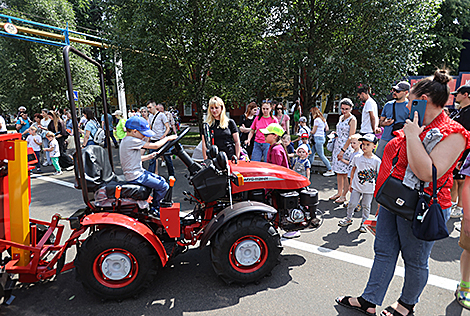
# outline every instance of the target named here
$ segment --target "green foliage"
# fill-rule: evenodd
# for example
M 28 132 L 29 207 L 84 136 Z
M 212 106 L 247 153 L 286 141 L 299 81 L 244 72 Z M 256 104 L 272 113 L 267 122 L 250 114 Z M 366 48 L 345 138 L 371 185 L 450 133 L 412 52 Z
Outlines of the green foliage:
M 122 47 L 125 89 L 139 96 L 141 102 L 150 98 L 171 103 L 179 101 L 194 102 L 197 106 L 198 115 L 201 122 L 204 101 L 216 94 L 227 102 L 246 99 L 246 87 L 240 87 L 238 80 L 260 39 L 265 27 L 264 17 L 267 12 L 262 0 L 251 1 L 241 0 L 169 0 L 155 1 L 125 0 L 111 0 L 106 9 L 106 30 L 115 45 Z
M 419 69 L 419 73 L 425 75 L 429 75 L 433 73 L 437 67 L 445 66 L 452 70 L 456 75 L 459 66 L 461 50 L 464 48 L 463 43 L 469 40 L 463 39 L 464 32 L 470 32 L 470 0 L 445 0 L 439 8 L 439 18 L 435 26 L 430 29 L 429 33 L 435 36 L 431 46 L 424 50 L 421 60 L 423 64 Z
M 388 0 L 277 0 L 277 18 L 273 24 L 273 33 L 282 34 L 277 53 L 285 55 L 284 59 L 291 78 L 300 70 L 302 79 L 301 87 L 304 91 L 305 102 L 304 108 L 310 108 L 321 91 L 353 96 L 358 85 L 362 83 L 372 86 L 375 94 L 384 95 L 388 92 L 393 81 L 400 79 L 411 73 L 416 73 L 421 52 L 429 45 L 431 36 L 427 34 L 427 30 L 434 25 L 436 18 L 436 9 L 440 1 L 412 0 L 393 1 Z
M 25 106 L 31 114 L 39 112 L 41 108 L 62 108 L 67 107 L 65 73 L 63 66 L 62 48 L 53 46 L 48 46 L 36 43 L 0 37 L 0 50 L 2 54 L 0 61 L 0 104 L 3 111 L 15 113 L 19 106 Z M 24 13 L 47 17 L 49 19 L 45 23 L 65 28 L 67 21 L 72 30 L 74 26 L 74 13 L 70 4 L 65 0 L 9 0 L 3 2 L 6 6 L 2 13 L 8 15 L 29 19 Z M 90 65 L 78 58 L 71 58 L 71 68 L 74 81 L 74 89 L 80 91 L 80 105 L 89 105 L 99 93 L 98 79 L 96 70 Z M 73 44 L 77 48 L 86 53 L 90 50 L 88 46 Z

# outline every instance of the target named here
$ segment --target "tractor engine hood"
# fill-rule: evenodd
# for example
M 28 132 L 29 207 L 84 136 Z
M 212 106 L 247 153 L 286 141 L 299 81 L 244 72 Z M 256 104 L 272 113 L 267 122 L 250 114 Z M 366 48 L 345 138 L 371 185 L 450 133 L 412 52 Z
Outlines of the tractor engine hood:
M 231 171 L 234 172 L 238 172 L 243 175 L 244 181 L 244 186 L 232 186 L 232 192 L 235 193 L 258 189 L 270 189 L 293 190 L 301 189 L 310 185 L 310 181 L 305 177 L 290 169 L 269 163 L 251 161 L 251 162 L 240 161 L 236 164 L 230 163 Z

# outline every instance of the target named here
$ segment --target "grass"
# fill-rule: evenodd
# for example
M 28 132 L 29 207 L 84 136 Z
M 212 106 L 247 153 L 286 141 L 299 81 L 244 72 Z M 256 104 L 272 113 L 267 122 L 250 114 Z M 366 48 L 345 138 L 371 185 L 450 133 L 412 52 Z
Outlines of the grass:
M 201 140 L 201 137 L 199 133 L 197 132 L 189 132 L 181 139 L 180 144 L 185 145 L 190 145 L 197 146 Z

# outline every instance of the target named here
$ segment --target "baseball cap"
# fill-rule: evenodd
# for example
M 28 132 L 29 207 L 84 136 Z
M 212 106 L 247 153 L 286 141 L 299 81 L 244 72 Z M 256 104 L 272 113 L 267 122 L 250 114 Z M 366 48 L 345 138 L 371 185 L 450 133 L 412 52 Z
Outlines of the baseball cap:
M 301 134 L 301 138 L 307 138 L 310 136 L 306 133 L 302 133 L 304 134 Z
M 457 90 L 450 93 L 450 94 L 455 95 L 459 93 L 463 94 L 465 93 L 469 93 L 470 95 L 470 85 L 462 85 L 464 86 L 460 86 Z
M 410 85 L 407 81 L 400 81 L 394 86 L 392 88 L 398 91 L 409 91 L 411 86 Z
M 150 129 L 149 124 L 145 119 L 139 116 L 132 116 L 126 121 L 125 125 L 126 129 L 131 130 L 136 130 L 143 134 L 143 135 L 147 137 L 151 137 L 156 135 L 157 134 Z
M 359 141 L 367 141 L 371 142 L 375 144 L 377 143 L 377 137 L 375 135 L 371 134 L 366 134 L 359 138 Z
M 307 120 L 305 116 L 301 116 L 299 120 L 301 122 L 307 122 Z
M 112 114 L 112 115 L 116 115 L 121 116 L 123 115 L 123 112 L 121 110 L 117 110 L 113 113 Z
M 264 134 L 271 134 L 271 133 L 275 134 L 279 136 L 283 136 L 285 132 L 281 125 L 280 125 L 276 123 L 271 123 L 264 129 L 260 129 L 260 131 Z
M 308 146 L 305 144 L 303 144 L 299 146 L 296 150 L 297 156 L 299 151 L 301 149 L 303 149 L 308 155 L 309 149 L 308 151 Z

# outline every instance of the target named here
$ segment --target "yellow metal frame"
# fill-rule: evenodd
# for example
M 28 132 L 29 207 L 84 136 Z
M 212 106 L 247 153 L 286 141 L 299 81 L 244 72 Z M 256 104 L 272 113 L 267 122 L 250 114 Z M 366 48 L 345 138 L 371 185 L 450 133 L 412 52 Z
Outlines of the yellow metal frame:
M 22 140 L 15 140 L 13 141 L 8 141 L 8 146 L 14 147 L 14 160 L 9 160 L 8 165 L 9 206 L 10 210 L 10 225 L 11 241 L 25 245 L 30 245 L 29 205 L 29 190 L 30 190 L 28 173 L 27 142 Z M 26 266 L 30 261 L 30 253 L 29 251 L 16 248 L 12 248 L 12 259 L 19 259 L 17 266 Z

